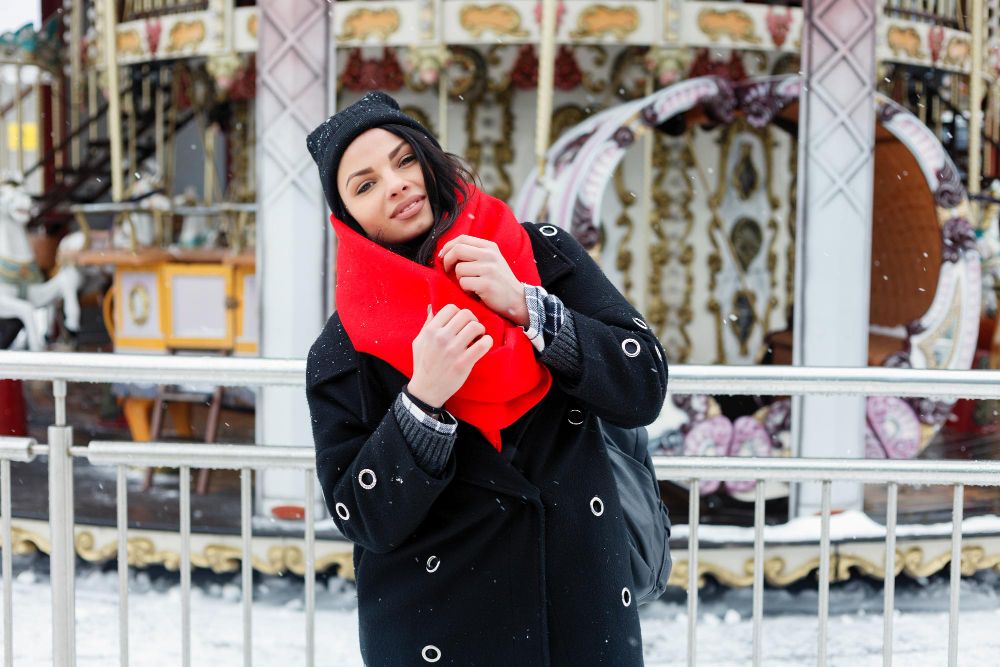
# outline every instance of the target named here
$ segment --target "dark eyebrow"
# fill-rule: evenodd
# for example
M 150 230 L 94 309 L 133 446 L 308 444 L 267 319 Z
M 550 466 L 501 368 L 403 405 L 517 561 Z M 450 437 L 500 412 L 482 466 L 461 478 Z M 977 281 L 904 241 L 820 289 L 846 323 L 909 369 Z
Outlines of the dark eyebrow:
M 388 156 L 390 160 L 395 158 L 397 154 L 406 143 L 405 139 L 404 141 L 397 145 L 395 149 L 391 152 L 390 152 Z
M 349 184 L 350 180 L 356 176 L 372 173 L 373 169 L 370 167 L 353 173 L 346 179 L 345 185 Z M 404 145 L 407 145 L 405 140 L 399 144 L 390 152 L 388 156 L 390 160 L 395 158 L 395 157 Z
M 345 186 L 349 184 L 350 180 L 356 176 L 372 173 L 373 169 L 371 167 L 355 172 L 350 175 L 345 182 Z

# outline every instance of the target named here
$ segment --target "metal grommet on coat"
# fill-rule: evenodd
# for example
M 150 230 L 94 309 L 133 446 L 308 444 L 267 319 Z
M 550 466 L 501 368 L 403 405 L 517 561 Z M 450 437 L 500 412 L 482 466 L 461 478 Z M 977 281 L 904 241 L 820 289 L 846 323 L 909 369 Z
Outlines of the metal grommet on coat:
M 626 587 L 622 589 L 622 601 L 624 606 L 626 607 L 630 606 L 631 600 L 631 594 L 628 588 Z
M 376 476 L 374 472 L 370 469 L 366 468 L 359 473 L 358 478 L 360 485 L 365 489 L 372 489 L 376 484 Z M 370 477 L 370 482 L 366 483 L 365 478 L 366 472 Z
M 335 510 L 339 517 L 343 520 L 349 520 L 350 516 L 349 512 L 346 506 L 342 503 L 338 502 L 335 506 Z
M 648 330 L 648 325 L 642 320 L 636 317 L 632 317 L 633 321 L 640 327 L 643 329 Z
M 427 559 L 426 568 L 428 573 L 432 573 L 436 571 L 440 564 L 440 559 L 437 557 L 432 555 Z
M 592 513 L 596 516 L 601 516 L 604 510 L 603 503 L 599 497 L 596 496 L 590 500 L 590 506 Z
M 557 235 L 558 231 L 554 226 L 550 225 L 545 225 L 540 228 L 540 232 L 547 237 L 551 237 Z
M 638 356 L 640 352 L 641 348 L 639 342 L 635 339 L 629 338 L 622 341 L 622 348 L 625 355 L 631 358 Z M 630 352 L 629 349 L 629 343 L 633 344 L 635 347 L 634 351 Z
M 583 423 L 583 413 L 581 410 L 573 408 L 569 412 L 568 420 L 571 425 L 579 425 Z
M 439 661 L 441 657 L 441 651 L 435 646 L 429 645 L 424 647 L 421 653 L 423 658 L 426 662 L 433 663 Z

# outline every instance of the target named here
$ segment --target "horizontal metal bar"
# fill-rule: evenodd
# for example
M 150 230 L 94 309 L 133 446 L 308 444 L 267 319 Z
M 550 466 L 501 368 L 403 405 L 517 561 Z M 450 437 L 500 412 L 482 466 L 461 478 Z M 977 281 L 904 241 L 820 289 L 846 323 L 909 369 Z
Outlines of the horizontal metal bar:
M 112 441 L 91 441 L 88 447 L 74 448 L 71 453 L 85 456 L 91 464 L 127 464 L 137 466 L 157 466 L 174 467 L 187 466 L 212 469 L 273 468 L 315 469 L 315 450 L 311 447 L 294 447 L 255 445 L 168 443 L 156 442 L 143 443 Z
M 684 365 L 670 367 L 669 385 L 671 394 L 700 393 L 718 395 L 839 395 L 972 398 L 1000 398 L 1000 374 L 995 370 L 938 370 L 867 367 L 848 368 L 840 367 Z
M 0 356 L 0 378 L 30 380 L 60 380 L 76 382 L 148 382 L 162 384 L 206 383 L 218 386 L 272 386 L 276 385 L 305 386 L 305 360 L 221 357 L 204 355 L 148 355 L 85 353 L 1 351 Z
M 256 203 L 228 203 L 209 206 L 186 206 L 161 208 L 149 206 L 148 201 L 137 201 L 133 202 L 106 202 L 72 205 L 68 207 L 69 211 L 74 213 L 78 212 L 86 214 L 102 214 L 127 212 L 134 213 L 150 213 L 155 210 L 166 214 L 187 215 L 211 215 L 228 212 L 255 212 L 259 209 Z
M 0 437 L 0 459 L 22 462 L 28 462 L 33 460 L 36 454 L 37 444 L 35 438 L 15 437 L 6 437 Z
M 995 370 L 933 370 L 872 367 L 856 368 L 765 366 L 676 365 L 670 367 L 670 389 L 673 394 L 700 393 L 718 395 L 846 395 L 957 398 L 1000 398 L 1000 374 Z M 0 378 L 105 382 L 206 383 L 225 386 L 305 385 L 305 359 L 271 359 L 236 357 L 2 351 L 0 355 Z
M 933 484 L 948 485 L 958 483 L 969 485 L 1000 486 L 1000 461 L 910 460 L 732 457 L 652 456 L 658 479 L 712 479 L 786 481 L 790 482 L 809 481 L 857 481 L 874 484 L 896 483 L 903 484 Z

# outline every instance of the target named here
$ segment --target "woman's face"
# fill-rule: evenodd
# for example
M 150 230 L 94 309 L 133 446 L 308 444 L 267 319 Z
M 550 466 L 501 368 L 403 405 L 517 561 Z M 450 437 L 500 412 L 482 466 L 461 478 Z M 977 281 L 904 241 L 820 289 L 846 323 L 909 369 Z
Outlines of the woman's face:
M 339 164 L 337 178 L 338 192 L 347 210 L 371 238 L 387 243 L 400 243 L 408 241 L 429 230 L 433 224 L 433 212 L 427 199 L 422 170 L 413 150 L 406 141 L 384 129 L 374 128 L 358 136 L 346 149 Z

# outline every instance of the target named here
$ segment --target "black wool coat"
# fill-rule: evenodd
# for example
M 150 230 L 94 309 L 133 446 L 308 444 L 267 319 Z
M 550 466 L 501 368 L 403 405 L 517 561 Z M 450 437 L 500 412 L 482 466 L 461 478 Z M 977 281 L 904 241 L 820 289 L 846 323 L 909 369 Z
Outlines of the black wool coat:
M 367 667 L 400 667 L 433 663 L 466 667 L 634 667 L 643 665 L 641 634 L 621 507 L 597 417 L 627 428 L 649 424 L 659 415 L 667 390 L 667 366 L 662 347 L 640 316 L 572 236 L 551 226 L 526 223 L 543 288 L 559 297 L 571 312 L 583 357 L 581 378 L 574 383 L 553 371 L 553 387 L 534 408 L 501 432 L 503 447 L 515 447 L 510 460 L 492 447 L 474 426 L 459 420 L 456 444 L 439 479 L 418 467 L 390 406 L 408 379 L 381 359 L 355 351 L 336 312 L 308 353 L 307 390 L 317 455 L 317 472 L 328 508 L 339 530 L 355 544 L 354 561 L 358 597 L 361 653 Z

